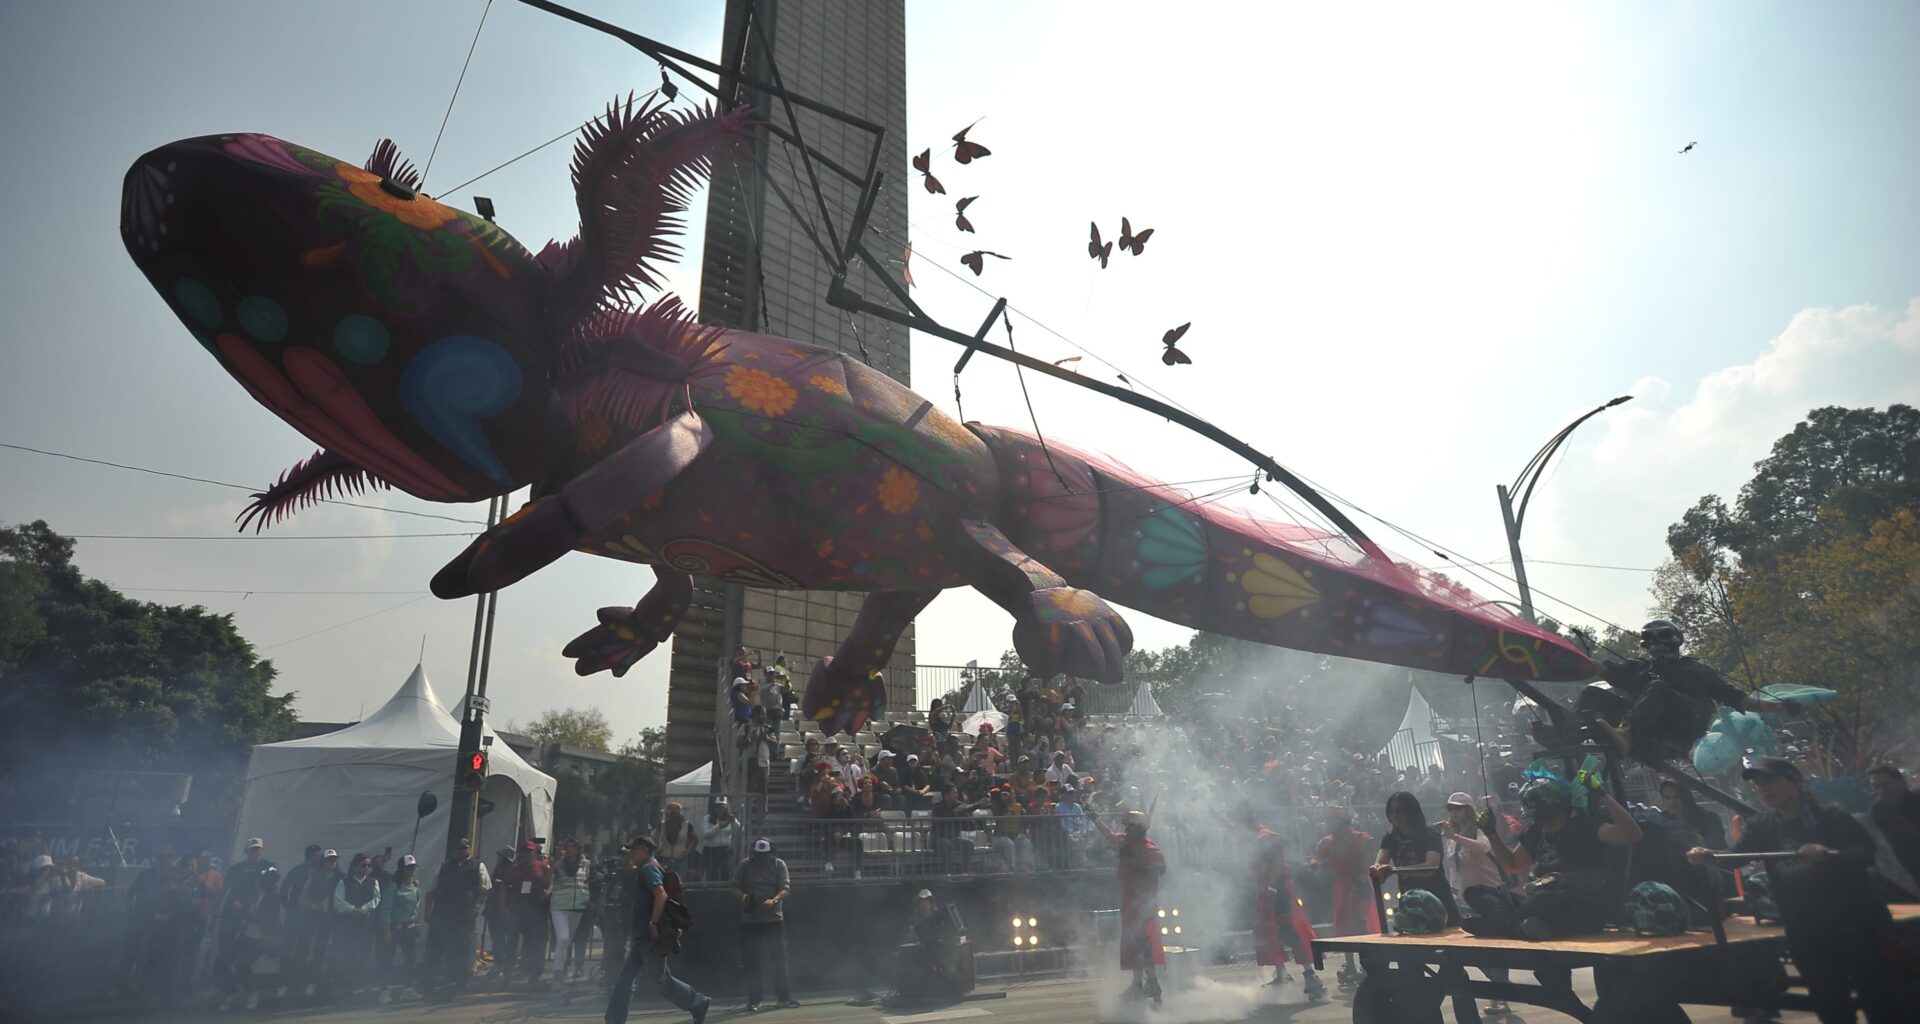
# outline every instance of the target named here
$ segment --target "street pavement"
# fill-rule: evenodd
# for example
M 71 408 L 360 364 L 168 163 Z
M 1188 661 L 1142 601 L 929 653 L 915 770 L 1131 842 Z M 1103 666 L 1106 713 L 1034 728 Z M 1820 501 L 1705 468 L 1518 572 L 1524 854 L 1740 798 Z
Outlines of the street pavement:
M 956 1004 L 931 1007 L 852 1007 L 844 1004 L 850 993 L 801 993 L 801 1008 L 747 1013 L 738 1000 L 716 1000 L 707 1020 L 712 1024 L 941 1024 L 1208 1024 L 1212 1022 L 1257 1022 L 1261 1024 L 1343 1024 L 1351 1020 L 1350 995 L 1330 988 L 1331 1002 L 1309 1006 L 1298 984 L 1263 989 L 1268 972 L 1248 965 L 1209 969 L 1180 991 L 1170 993 L 1159 1010 L 1119 1000 L 1123 978 L 982 979 L 974 997 Z M 80 1022 L 178 1024 L 245 1024 L 268 1021 L 296 1024 L 533 1024 L 600 1021 L 605 1011 L 605 992 L 590 985 L 531 995 L 472 995 L 450 1003 L 407 1001 L 384 1007 L 370 1005 L 282 1010 L 274 1013 L 215 1010 L 144 1012 L 130 1006 L 61 1018 Z M 630 1019 L 635 1024 L 677 1024 L 689 1017 L 658 1000 L 643 983 Z M 1518 1007 L 1519 1013 L 1489 1024 L 1571 1024 L 1573 1018 L 1537 1008 Z M 1736 1024 L 1724 1008 L 1686 1007 L 1695 1024 Z M 1591 1004 L 1591 975 L 1577 971 L 1575 987 Z M 1782 1024 L 1814 1024 L 1812 1014 L 1788 1013 Z

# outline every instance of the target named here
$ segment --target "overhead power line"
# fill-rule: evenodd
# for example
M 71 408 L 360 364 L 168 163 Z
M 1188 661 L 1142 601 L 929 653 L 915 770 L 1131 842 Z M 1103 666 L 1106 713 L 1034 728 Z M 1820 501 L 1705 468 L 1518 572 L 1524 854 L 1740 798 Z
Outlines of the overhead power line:
M 80 456 L 68 453 L 0 441 L 0 448 L 18 451 L 89 464 L 255 493 L 261 490 L 257 487 L 105 460 Z M 351 502 L 335 499 L 319 499 L 319 503 L 338 505 L 413 517 L 484 526 L 484 521 L 431 513 Z

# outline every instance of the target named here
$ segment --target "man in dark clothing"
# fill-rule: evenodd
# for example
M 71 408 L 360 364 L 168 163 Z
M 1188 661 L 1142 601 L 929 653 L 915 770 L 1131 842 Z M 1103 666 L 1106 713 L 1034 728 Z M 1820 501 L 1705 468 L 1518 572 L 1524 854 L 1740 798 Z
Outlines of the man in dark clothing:
M 280 971 L 283 984 L 306 982 L 305 968 L 313 956 L 313 949 L 325 919 L 314 917 L 305 903 L 306 888 L 321 867 L 323 849 L 317 845 L 308 845 L 305 850 L 303 861 L 288 871 L 280 889 L 284 915 L 283 929 L 284 947 Z
M 524 955 L 529 961 L 528 981 L 537 981 L 543 972 L 546 948 L 547 909 L 552 883 L 552 872 L 549 864 L 538 856 L 538 845 L 531 841 L 522 843 L 520 855 L 502 879 L 504 920 L 504 933 L 496 944 L 496 972 L 502 983 L 511 985 L 517 960 Z
M 427 976 L 437 995 L 463 988 L 472 975 L 475 921 L 491 890 L 491 881 L 484 864 L 473 856 L 471 841 L 463 838 L 456 842 L 455 856 L 443 862 L 427 904 L 430 946 Z
M 300 974 L 297 980 L 305 980 L 309 996 L 313 994 L 317 983 L 327 974 L 328 952 L 332 939 L 330 926 L 333 894 L 344 874 L 338 868 L 338 853 L 334 850 L 328 849 L 321 852 L 319 863 L 310 874 L 298 897 L 301 913 L 312 930 L 310 952 L 304 964 L 299 965 Z
M 934 822 L 933 833 L 936 850 L 946 873 L 966 872 L 973 850 L 972 844 L 960 837 L 961 820 L 971 816 L 977 804 L 963 801 L 959 787 L 949 784 L 944 789 L 940 800 L 933 805 L 930 815 Z
M 275 867 L 274 862 L 264 857 L 264 841 L 256 837 L 248 840 L 242 860 L 230 865 L 225 874 L 226 891 L 230 899 L 252 898 L 257 892 L 257 883 L 259 875 L 266 870 Z
M 1602 667 L 1606 686 L 1595 685 L 1582 692 L 1575 708 L 1596 713 L 1598 726 L 1624 754 L 1641 761 L 1669 760 L 1687 755 L 1713 722 L 1717 704 L 1754 712 L 1798 711 L 1798 703 L 1751 696 L 1732 686 L 1712 667 L 1679 653 L 1685 639 L 1679 629 L 1667 620 L 1653 620 L 1643 626 L 1640 639 L 1649 657 L 1622 662 L 1608 662 Z
M 662 996 L 691 1015 L 693 1024 L 703 1024 L 712 1001 L 672 975 L 667 954 L 656 946 L 669 898 L 666 888 L 666 873 L 654 856 L 658 842 L 651 837 L 641 836 L 632 840 L 626 847 L 629 863 L 637 873 L 637 885 L 630 913 L 631 940 L 621 969 L 613 984 L 604 1024 L 625 1024 L 628 1017 L 634 982 L 643 974 L 651 976 Z
M 758 1011 L 765 981 L 771 975 L 772 985 L 782 1009 L 801 1005 L 792 998 L 784 936 L 784 903 L 790 893 L 790 875 L 785 861 L 774 855 L 770 841 L 760 837 L 753 842 L 750 855 L 739 862 L 733 875 L 732 889 L 742 902 L 741 943 L 748 1011 Z
M 1785 926 L 1788 952 L 1813 1001 L 1821 1024 L 1851 1024 L 1855 1019 L 1855 997 L 1869 1024 L 1885 1024 L 1905 1020 L 1904 1009 L 1920 1001 L 1913 977 L 1896 978 L 1886 962 L 1887 945 L 1894 931 L 1886 906 L 1876 898 L 1869 871 L 1876 852 L 1868 831 L 1842 809 L 1818 802 L 1805 789 L 1801 773 L 1790 761 L 1769 757 L 1746 769 L 1742 776 L 1753 783 L 1767 809 L 1752 818 L 1732 852 L 1794 852 L 1797 858 L 1767 863 L 1768 886 Z M 1697 864 L 1709 863 L 1709 850 L 1695 847 L 1687 856 Z
M 1920 886 L 1920 794 L 1911 790 L 1900 769 L 1892 765 L 1880 765 L 1869 770 L 1868 779 L 1876 798 L 1870 812 L 1871 819 L 1912 883 Z
M 1463 894 L 1473 912 L 1462 924 L 1471 934 L 1518 937 L 1535 941 L 1599 931 L 1606 923 L 1609 859 L 1606 846 L 1628 846 L 1642 839 L 1642 829 L 1625 808 L 1603 791 L 1595 790 L 1589 798 L 1608 814 L 1604 822 L 1590 812 L 1574 814 L 1571 787 L 1557 776 L 1534 779 L 1521 789 L 1521 803 L 1532 823 L 1520 834 L 1518 847 L 1510 849 L 1501 838 L 1490 809 L 1483 811 L 1478 822 L 1496 862 L 1511 875 L 1523 875 L 1531 869 L 1532 877 L 1516 902 L 1497 889 L 1483 885 L 1469 887 Z
M 610 985 L 618 973 L 626 954 L 639 871 L 623 856 L 607 862 L 600 876 L 603 880 L 597 898 L 597 917 L 602 935 L 603 955 L 602 985 Z

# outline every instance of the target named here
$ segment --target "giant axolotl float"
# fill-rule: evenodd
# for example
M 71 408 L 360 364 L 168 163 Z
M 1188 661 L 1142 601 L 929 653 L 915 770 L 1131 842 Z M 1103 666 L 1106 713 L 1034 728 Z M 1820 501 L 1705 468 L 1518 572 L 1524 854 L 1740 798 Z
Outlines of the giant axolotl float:
M 1133 638 L 1108 598 L 1181 624 L 1253 641 L 1443 672 L 1528 680 L 1579 680 L 1594 670 L 1581 651 L 1435 575 L 1366 554 L 1343 537 L 1226 512 L 1100 456 L 1014 430 L 957 422 L 910 389 L 842 353 L 799 341 L 696 324 L 672 296 L 638 307 L 633 294 L 659 285 L 655 262 L 670 254 L 691 187 L 751 136 L 745 112 L 681 111 L 628 101 L 585 130 L 572 167 L 582 224 L 577 238 L 533 254 L 492 224 L 420 193 L 418 176 L 387 141 L 359 166 L 262 134 L 213 135 L 164 145 L 140 158 L 126 175 L 121 226 L 128 252 L 196 340 L 260 402 L 323 448 L 257 496 L 240 521 L 257 529 L 330 492 L 386 485 L 433 502 L 476 502 L 532 485 L 532 501 L 476 540 L 432 579 L 433 593 L 448 599 L 505 587 L 573 550 L 652 566 L 657 582 L 634 607 L 610 608 L 565 650 L 580 673 L 623 672 L 671 635 L 688 607 L 695 574 L 762 587 L 866 591 L 865 606 L 837 654 L 815 666 L 802 709 L 830 731 L 859 729 L 877 696 L 870 681 L 910 622 L 944 587 L 975 586 L 1014 617 L 1014 647 L 1033 672 L 1118 681 Z

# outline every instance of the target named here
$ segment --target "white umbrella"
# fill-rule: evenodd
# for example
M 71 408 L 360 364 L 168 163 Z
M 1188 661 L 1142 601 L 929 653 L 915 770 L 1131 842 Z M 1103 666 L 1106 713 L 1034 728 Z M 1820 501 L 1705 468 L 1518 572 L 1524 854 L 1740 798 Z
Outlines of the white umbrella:
M 996 733 L 1005 731 L 1008 721 L 1008 715 L 990 708 L 986 710 L 977 711 L 969 715 L 961 723 L 961 730 L 965 735 L 978 736 L 984 727 L 991 726 Z

